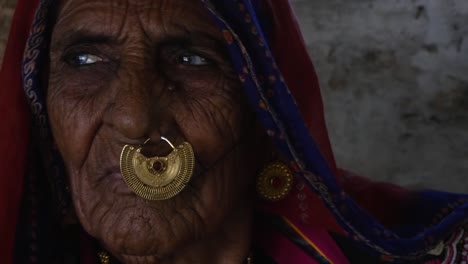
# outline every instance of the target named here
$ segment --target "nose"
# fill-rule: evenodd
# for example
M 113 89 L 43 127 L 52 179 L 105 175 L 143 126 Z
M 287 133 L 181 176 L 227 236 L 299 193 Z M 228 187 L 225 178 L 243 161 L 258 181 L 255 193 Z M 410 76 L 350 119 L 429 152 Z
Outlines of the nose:
M 119 73 L 120 78 L 111 83 L 113 92 L 111 101 L 105 114 L 104 121 L 107 125 L 111 126 L 113 130 L 123 136 L 123 140 L 134 140 L 143 141 L 148 138 L 159 139 L 162 132 L 168 129 L 170 115 L 167 110 L 169 102 L 165 95 L 165 87 L 170 84 L 159 74 L 146 70 L 138 70 L 128 71 Z

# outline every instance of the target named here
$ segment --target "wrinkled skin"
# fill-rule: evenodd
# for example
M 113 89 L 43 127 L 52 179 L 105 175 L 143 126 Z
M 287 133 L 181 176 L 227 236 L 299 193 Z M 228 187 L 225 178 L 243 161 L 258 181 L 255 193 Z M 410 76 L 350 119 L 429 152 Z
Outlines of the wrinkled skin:
M 241 263 L 250 250 L 251 220 L 252 216 L 253 182 L 264 155 L 259 152 L 258 139 L 252 115 L 249 111 L 239 82 L 230 65 L 219 30 L 199 1 L 150 0 L 130 1 L 108 0 L 68 0 L 62 2 L 57 14 L 57 21 L 52 34 L 47 104 L 54 137 L 67 169 L 77 216 L 85 229 L 116 257 L 125 263 Z M 186 141 L 193 145 L 197 161 L 194 175 L 189 185 L 176 197 L 163 201 L 147 201 L 133 194 L 125 184 L 119 171 L 119 155 L 124 144 L 140 145 L 148 138 L 153 139 L 144 149 L 147 155 L 167 155 L 171 148 L 160 140 L 161 135 L 167 137 L 176 145 Z

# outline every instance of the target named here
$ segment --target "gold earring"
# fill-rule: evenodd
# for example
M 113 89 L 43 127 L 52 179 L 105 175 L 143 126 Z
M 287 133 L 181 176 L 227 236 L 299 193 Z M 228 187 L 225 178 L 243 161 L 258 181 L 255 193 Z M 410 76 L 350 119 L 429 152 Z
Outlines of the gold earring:
M 278 201 L 284 199 L 290 192 L 292 188 L 293 180 L 293 175 L 291 171 L 288 166 L 283 163 L 279 162 L 274 162 L 265 167 L 262 171 L 257 178 L 256 185 L 256 189 L 259 196 L 264 199 L 270 201 Z
M 173 148 L 172 152 L 167 157 L 147 157 L 141 153 L 142 146 L 137 147 L 129 145 L 125 145 L 122 150 L 120 160 L 120 165 L 121 173 L 126 183 L 131 190 L 139 196 L 148 200 L 165 200 L 173 197 L 182 191 L 188 183 L 192 177 L 195 159 L 192 146 L 188 142 L 184 142 L 176 148 L 167 138 L 160 137 Z M 150 139 L 143 143 L 146 144 Z

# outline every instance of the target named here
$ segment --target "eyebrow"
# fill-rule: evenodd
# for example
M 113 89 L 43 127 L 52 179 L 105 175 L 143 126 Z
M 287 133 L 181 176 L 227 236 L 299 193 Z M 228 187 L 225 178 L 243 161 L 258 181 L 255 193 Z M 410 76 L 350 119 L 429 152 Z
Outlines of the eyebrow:
M 117 37 L 117 36 L 103 32 L 98 32 L 86 29 L 73 29 L 68 31 L 61 37 L 56 42 L 52 43 L 54 47 L 53 50 L 67 49 L 74 46 L 85 45 L 114 45 L 123 40 Z M 207 42 L 213 43 L 216 48 L 219 49 L 223 47 L 224 42 L 217 38 L 209 34 L 202 32 L 191 32 L 183 29 L 182 34 L 175 34 L 166 36 L 161 42 L 162 45 L 179 45 L 183 47 L 188 47 L 196 45 L 200 43 Z
M 70 47 L 76 45 L 81 45 L 102 44 L 111 44 L 117 42 L 117 37 L 108 34 L 89 31 L 90 30 L 71 30 L 64 34 L 64 36 L 59 39 L 55 44 L 59 47 Z

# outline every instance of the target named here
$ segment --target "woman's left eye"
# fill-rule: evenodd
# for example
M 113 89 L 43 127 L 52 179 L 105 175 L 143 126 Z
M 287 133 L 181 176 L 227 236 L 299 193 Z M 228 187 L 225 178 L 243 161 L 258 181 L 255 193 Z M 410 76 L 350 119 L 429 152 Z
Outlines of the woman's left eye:
M 183 55 L 178 58 L 178 62 L 184 65 L 190 65 L 197 66 L 201 66 L 210 64 L 210 61 L 207 59 L 201 56 L 192 54 L 187 54 L 189 55 Z

